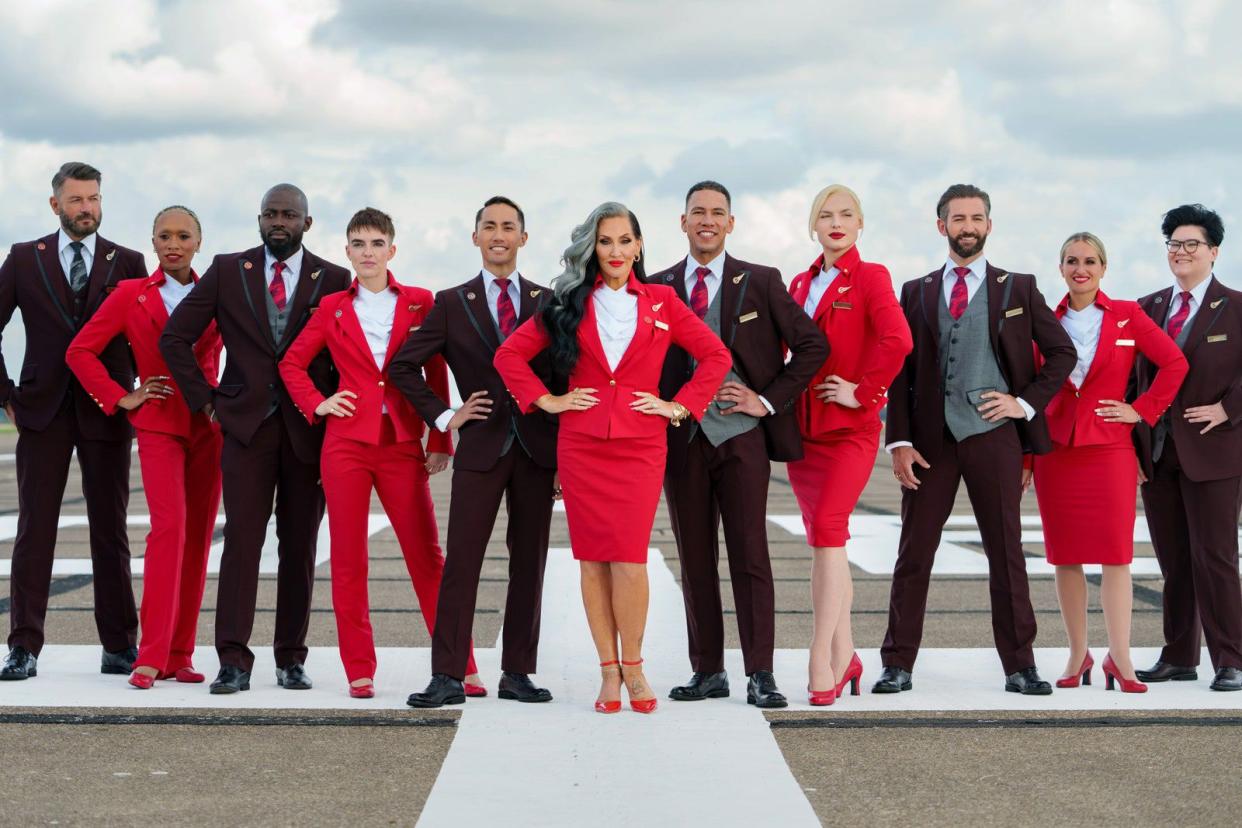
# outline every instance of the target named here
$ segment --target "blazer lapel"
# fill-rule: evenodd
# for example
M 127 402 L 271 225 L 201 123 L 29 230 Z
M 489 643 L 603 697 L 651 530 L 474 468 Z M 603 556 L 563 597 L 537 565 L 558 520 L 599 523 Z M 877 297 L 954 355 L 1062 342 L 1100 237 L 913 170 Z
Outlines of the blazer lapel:
M 322 263 L 308 251 L 304 247 L 298 282 L 289 311 L 287 324 L 278 349 L 283 350 L 290 342 L 300 319 L 306 312 L 310 299 L 322 270 Z
M 535 286 L 519 275 L 518 280 L 518 286 L 520 293 L 520 306 L 518 310 L 518 325 L 522 324 L 534 315 L 539 309 L 543 301 L 543 289 Z
M 374 357 L 353 305 L 353 298 L 355 294 L 351 291 L 342 297 L 334 313 L 334 321 L 341 337 L 353 345 L 360 355 L 365 356 L 365 364 L 374 364 Z M 391 347 L 391 333 L 388 347 Z
M 258 247 L 244 253 L 238 260 L 239 277 L 242 281 L 246 299 L 260 332 L 260 337 L 275 351 L 276 345 L 267 311 L 267 281 L 266 277 L 264 247 Z
M 1126 332 L 1124 326 L 1119 328 L 1117 314 L 1110 308 L 1103 308 L 1103 314 L 1100 333 L 1096 349 L 1083 381 L 1084 386 L 1115 353 L 1117 340 Z
M 413 300 L 412 296 L 403 291 L 399 292 L 384 362 L 385 369 L 415 324 L 415 318 L 424 318 L 431 308 L 424 308 Z
M 117 255 L 116 246 L 112 243 L 102 238 L 97 236 L 94 256 L 88 282 L 85 308 L 92 308 L 105 287 L 110 283 Z
M 920 285 L 920 295 L 923 314 L 925 322 L 931 334 L 933 346 L 938 350 L 939 340 L 939 308 L 942 301 L 943 279 L 942 271 L 936 271 L 924 277 Z
M 634 334 L 615 370 L 618 372 L 651 345 L 655 338 L 657 328 L 655 324 L 656 319 L 663 322 L 662 315 L 663 302 L 658 307 L 653 304 L 650 296 L 640 285 L 637 295 L 636 318 L 636 325 Z M 598 341 L 598 331 L 596 327 L 596 338 Z M 726 298 L 721 295 L 721 302 Z
M 1003 281 L 1009 277 L 1007 273 L 988 264 L 986 268 L 985 281 L 989 307 L 989 332 L 993 353 L 999 358 L 1000 354 L 998 337 L 1001 323 L 1005 316 L 1007 308 L 1001 307 L 1004 303 Z
M 38 241 L 36 248 L 36 260 L 39 267 L 41 278 L 52 302 L 70 329 L 74 328 L 72 313 L 73 299 L 66 276 L 61 265 L 57 248 L 58 234 L 54 233 Z
M 138 302 L 143 311 L 157 330 L 161 332 L 167 323 L 169 316 L 160 291 L 160 287 L 166 277 L 161 273 L 156 277 L 149 279 L 139 294 Z
M 483 277 L 481 273 L 457 291 L 468 317 L 478 335 L 493 353 L 500 345 L 493 319 L 488 308 L 486 291 Z
M 1211 326 L 1219 316 L 1228 302 L 1228 297 L 1225 290 L 1213 275 L 1204 293 L 1202 306 L 1198 308 L 1192 321 L 1190 330 L 1185 341 L 1184 353 L 1188 358 L 1191 354 L 1204 339 Z
M 599 334 L 593 299 L 588 295 L 585 307 L 583 318 L 579 326 L 579 344 L 582 349 L 590 353 L 606 371 L 613 372 L 606 357 Z M 633 346 L 633 339 L 626 353 L 618 364 L 618 369 Z M 635 331 L 635 340 L 641 331 L 640 329 Z
M 666 273 L 663 279 L 663 283 L 673 288 L 683 303 L 689 306 L 689 296 L 686 290 L 684 277 L 686 262 L 683 258 L 681 262 Z
M 720 306 L 720 339 L 731 347 L 732 337 L 736 323 L 737 302 L 739 295 L 743 293 L 749 274 L 739 268 L 735 259 L 726 253 L 722 281 L 719 290 Z
M 1144 309 L 1161 330 L 1165 330 L 1165 325 L 1169 310 L 1169 305 L 1172 299 L 1173 291 L 1171 287 L 1159 293 L 1154 296 L 1152 302 Z

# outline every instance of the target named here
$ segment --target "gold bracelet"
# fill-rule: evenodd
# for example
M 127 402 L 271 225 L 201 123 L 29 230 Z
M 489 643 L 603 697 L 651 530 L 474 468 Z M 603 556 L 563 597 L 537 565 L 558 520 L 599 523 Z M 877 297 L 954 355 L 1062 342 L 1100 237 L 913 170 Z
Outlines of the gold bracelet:
M 685 406 L 678 402 L 674 402 L 674 415 L 671 419 L 671 422 L 674 427 L 679 427 L 681 424 L 690 414 L 689 410 Z

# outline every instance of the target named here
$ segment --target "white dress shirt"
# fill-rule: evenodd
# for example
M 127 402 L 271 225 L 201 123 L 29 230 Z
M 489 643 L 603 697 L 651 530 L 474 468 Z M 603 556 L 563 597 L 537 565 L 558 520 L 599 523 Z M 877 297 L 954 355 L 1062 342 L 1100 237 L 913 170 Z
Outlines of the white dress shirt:
M 183 285 L 173 278 L 165 276 L 164 283 L 160 286 L 159 291 L 164 307 L 170 316 L 179 304 L 191 291 L 196 284 L 192 278 L 189 283 Z
M 704 278 L 707 291 L 708 307 L 713 302 L 722 282 L 725 256 L 723 251 L 706 265 L 702 265 L 690 255 L 687 256 L 683 278 L 687 299 L 691 296 L 694 288 L 698 281 L 696 270 L 700 267 L 706 267 L 712 272 Z
M 638 314 L 638 299 L 636 295 L 629 292 L 625 283 L 616 291 L 603 282 L 592 294 L 598 334 L 610 369 L 615 370 L 636 333 Z
M 286 304 L 291 303 L 299 280 L 304 250 L 301 246 L 284 261 L 285 267 L 282 273 L 282 279 L 285 289 Z M 265 245 L 264 249 L 265 263 L 265 281 L 270 293 L 270 285 L 275 273 L 275 265 L 277 260 Z
M 485 268 L 481 272 L 484 283 L 488 309 L 495 323 L 499 328 L 499 314 L 498 303 L 500 295 L 500 288 L 497 282 L 498 277 Z M 520 315 L 521 299 L 519 280 L 520 273 L 515 271 L 507 278 L 509 279 L 507 291 L 513 304 L 515 316 Z
M 373 292 L 359 284 L 352 304 L 365 337 L 368 346 L 379 369 L 383 369 L 392 330 L 398 295 L 396 291 L 386 287 L 378 292 Z M 382 413 L 388 413 L 386 402 L 382 407 Z
M 834 265 L 825 270 L 823 269 L 811 280 L 806 300 L 803 305 L 804 312 L 813 318 L 821 300 L 824 294 L 841 271 Z
M 1183 330 L 1188 329 L 1202 304 L 1208 285 L 1214 277 L 1213 273 L 1190 291 L 1191 297 L 1189 314 L 1183 325 Z M 1170 302 L 1170 308 L 1165 320 L 1164 329 L 1167 333 L 1168 321 L 1180 310 L 1181 304 L 1180 295 L 1184 289 L 1174 280 L 1173 291 Z
M 70 246 L 73 241 L 62 229 L 58 233 L 58 254 L 66 280 L 72 287 L 71 268 L 75 255 L 73 250 Z M 81 251 L 86 267 L 88 278 L 92 268 L 96 245 L 97 234 L 93 233 L 81 240 L 83 246 Z
M 1104 313 L 1095 303 L 1080 311 L 1067 307 L 1060 323 L 1073 342 L 1077 353 L 1077 361 L 1069 377 L 1076 388 L 1081 388 L 1095 356 L 1098 346 Z

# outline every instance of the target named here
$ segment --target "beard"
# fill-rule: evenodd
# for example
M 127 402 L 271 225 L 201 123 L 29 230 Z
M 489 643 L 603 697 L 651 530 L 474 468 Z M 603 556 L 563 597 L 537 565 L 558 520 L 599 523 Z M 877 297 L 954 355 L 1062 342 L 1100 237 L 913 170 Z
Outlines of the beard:
M 959 257 L 965 259 L 978 255 L 983 249 L 987 238 L 986 234 L 962 233 L 955 237 L 949 236 L 949 244 L 951 251 Z
M 270 234 L 260 231 L 261 239 L 270 252 L 279 260 L 283 260 L 297 251 L 302 244 L 303 232 L 299 231 L 290 233 L 285 239 L 271 240 Z
M 71 218 L 67 213 L 62 212 L 58 214 L 62 228 L 69 235 L 78 238 L 84 238 L 97 231 L 100 221 L 95 216 L 88 213 L 80 213 Z

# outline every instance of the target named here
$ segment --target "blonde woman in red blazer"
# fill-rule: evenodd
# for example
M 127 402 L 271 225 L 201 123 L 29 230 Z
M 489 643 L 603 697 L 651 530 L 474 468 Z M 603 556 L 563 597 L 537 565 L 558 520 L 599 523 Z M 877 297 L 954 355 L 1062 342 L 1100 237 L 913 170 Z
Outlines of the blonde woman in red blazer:
M 803 440 L 804 458 L 787 464 L 787 471 L 802 513 L 812 556 L 812 593 L 814 617 L 808 672 L 811 705 L 831 705 L 849 682 L 857 696 L 863 667 L 854 650 L 850 618 L 853 588 L 846 551 L 848 521 L 875 464 L 882 424 L 878 414 L 887 401 L 887 390 L 913 346 L 910 330 L 893 291 L 890 274 L 884 266 L 863 261 L 855 245 L 864 225 L 860 199 L 850 188 L 837 183 L 821 190 L 812 203 L 808 230 L 822 247 L 821 257 L 790 283 L 791 294 L 825 334 L 832 350 L 798 401 L 797 414 Z
M 191 665 L 209 551 L 221 494 L 220 457 L 222 441 L 218 426 L 202 413 L 192 413 L 172 381 L 157 343 L 171 312 L 198 280 L 191 263 L 201 243 L 201 226 L 191 210 L 176 205 L 160 212 L 155 219 L 152 242 L 161 266 L 148 278 L 121 281 L 73 340 L 66 353 L 66 362 L 86 391 L 106 415 L 125 409 L 137 435 L 140 465 L 151 522 L 143 562 L 144 584 L 141 608 L 141 641 L 129 684 L 147 690 L 160 677 L 195 683 L 205 680 Z M 114 381 L 99 356 L 118 335 L 128 340 L 142 384 L 134 391 Z M 213 323 L 195 344 L 194 352 L 204 377 L 214 386 L 218 373 L 221 338 Z
M 416 330 L 431 309 L 434 298 L 429 290 L 398 284 L 386 267 L 396 250 L 392 242 L 395 230 L 389 216 L 371 207 L 358 212 L 348 224 L 346 251 L 357 277 L 349 289 L 323 297 L 315 313 L 280 362 L 280 375 L 295 405 L 312 424 L 326 417 L 327 425 L 321 459 L 323 485 L 329 517 L 332 590 L 340 652 L 353 698 L 373 697 L 376 656 L 369 615 L 368 578 L 368 518 L 373 488 L 377 493 L 398 539 L 428 633 L 433 630 L 444 559 L 439 540 L 428 476 L 444 469 L 453 450 L 449 433 L 432 431 L 425 454 L 422 442 L 425 426 L 420 416 L 388 378 L 388 365 L 410 331 Z M 327 398 L 314 384 L 308 371 L 311 362 L 326 347 L 340 375 L 338 391 Z M 449 397 L 446 365 L 438 356 L 427 363 L 427 382 L 443 400 Z M 467 687 L 477 686 L 477 668 L 471 655 L 467 668 Z
M 1129 654 L 1132 598 L 1131 567 L 1139 471 L 1130 432 L 1141 420 L 1153 426 L 1175 398 L 1189 367 L 1179 347 L 1134 302 L 1110 299 L 1099 288 L 1108 264 L 1104 244 L 1091 233 L 1073 234 L 1062 246 L 1060 268 L 1069 290 L 1055 312 L 1076 346 L 1079 363 L 1044 412 L 1054 450 L 1033 458 L 1033 476 L 1042 520 L 1047 560 L 1056 566 L 1057 595 L 1070 646 L 1069 663 L 1057 686 L 1067 688 L 1089 683 L 1094 661 L 1088 649 L 1086 584 L 1082 564 L 1102 564 L 1101 595 L 1110 650 L 1103 664 L 1107 689 L 1119 682 L 1124 692 L 1145 692 L 1147 686 L 1138 681 Z M 1138 353 L 1160 367 L 1152 386 L 1129 404 L 1124 400 Z
M 731 354 L 715 334 L 682 302 L 671 287 L 643 283 L 641 231 L 637 220 L 625 206 L 610 201 L 596 208 L 573 232 L 571 245 L 564 253 L 565 272 L 554 281 L 555 297 L 541 316 L 524 322 L 498 349 L 494 363 L 522 412 L 538 409 L 559 416 L 558 465 L 574 557 L 580 561 L 583 600 L 604 675 L 595 710 L 608 714 L 620 710 L 620 686 L 623 678 L 635 712 L 651 713 L 658 703 L 642 671 L 641 648 L 648 606 L 647 552 L 665 468 L 668 420 L 679 426 L 689 415 L 701 419 L 731 365 Z M 673 343 L 687 351 L 698 363 L 694 375 L 669 402 L 656 394 L 666 354 Z M 553 396 L 529 365 L 530 361 L 548 348 L 555 369 L 569 375 L 569 393 Z

